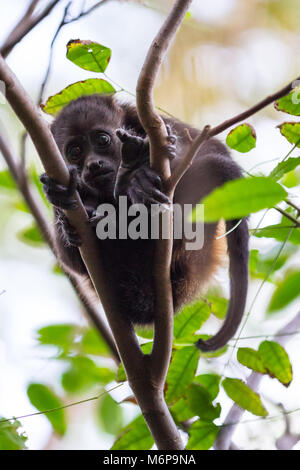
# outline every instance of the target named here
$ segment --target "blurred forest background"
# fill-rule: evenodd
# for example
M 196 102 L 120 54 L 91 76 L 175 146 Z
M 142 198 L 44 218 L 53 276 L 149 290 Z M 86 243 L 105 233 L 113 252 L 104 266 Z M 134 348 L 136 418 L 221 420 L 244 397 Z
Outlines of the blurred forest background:
M 298 0 L 210 0 L 210 2 L 194 2 L 189 14 L 179 31 L 161 73 L 155 92 L 156 105 L 182 120 L 201 128 L 206 124 L 215 125 L 249 107 L 300 74 L 300 9 Z M 68 281 L 54 270 L 55 261 L 47 246 L 37 241 L 29 243 L 24 234 L 32 224 L 32 216 L 20 209 L 22 200 L 17 191 L 1 187 L 0 196 L 0 415 L 8 417 L 36 412 L 27 398 L 26 389 L 30 382 L 48 383 L 66 397 L 66 403 L 90 397 L 100 392 L 93 382 L 71 394 L 59 381 L 66 368 L 65 362 L 55 360 L 55 349 L 39 345 L 37 330 L 52 323 L 74 323 L 82 327 L 87 324 L 79 303 Z M 70 39 L 92 39 L 112 49 L 112 58 L 107 71 L 108 78 L 125 90 L 119 93 L 120 99 L 132 101 L 138 75 L 148 48 L 172 3 L 168 1 L 125 1 L 111 0 L 89 15 L 62 28 L 54 45 L 52 68 L 43 99 L 54 94 L 71 83 L 91 77 L 91 73 L 78 68 L 65 58 L 66 45 Z M 31 449 L 104 449 L 110 447 L 114 439 L 103 422 L 103 411 L 98 400 L 68 408 L 68 430 L 62 438 L 55 437 L 46 416 L 32 416 L 21 421 L 28 437 L 27 446 Z M 238 345 L 255 347 L 260 339 L 242 340 L 246 337 L 260 335 L 271 336 L 300 310 L 299 297 L 279 312 L 265 314 L 277 282 L 283 279 L 289 269 L 300 270 L 300 256 L 296 245 L 287 242 L 282 253 L 288 262 L 271 275 L 256 296 L 266 273 L 253 275 L 248 298 L 249 317 Z M 48 65 L 51 41 L 61 19 L 67 2 L 61 1 L 48 17 L 35 28 L 9 55 L 8 62 L 31 97 L 36 101 Z M 285 120 L 293 121 L 297 118 L 287 117 L 270 106 L 247 121 L 256 127 L 257 147 L 247 154 L 233 152 L 234 159 L 247 171 L 266 174 L 289 152 L 291 146 L 280 134 L 276 126 Z M 288 389 L 266 377 L 261 387 L 261 395 L 269 407 L 270 415 L 279 415 L 278 403 L 284 403 L 285 409 L 294 410 L 300 407 L 299 335 L 295 334 L 286 347 L 294 367 L 294 380 Z M 233 439 L 238 446 L 249 449 L 273 449 L 275 440 L 286 430 L 284 418 L 265 421 L 246 413 Z M 0 0 L 1 21 L 0 45 L 28 6 L 28 0 Z M 20 154 L 23 130 L 8 106 L 3 102 L 0 106 L 0 126 L 4 128 L 15 154 Z M 225 356 L 201 362 L 201 372 L 230 373 L 243 379 L 249 374 L 233 357 Z M 251 237 L 251 248 L 259 251 L 260 259 L 270 260 L 279 251 L 280 243 L 272 239 Z M 296 171 L 285 175 L 285 184 L 299 206 L 300 173 Z M 138 412 L 134 405 L 126 402 L 112 420 L 127 422 Z M 31 143 L 26 141 L 27 164 L 33 164 L 38 175 L 43 172 Z M 228 296 L 228 276 L 225 268 L 216 276 L 216 287 Z M 278 223 L 282 217 L 275 211 L 269 211 L 263 221 L 263 226 Z M 70 12 L 76 17 L 84 2 L 86 8 L 96 2 L 73 0 Z M 300 413 L 295 412 L 290 416 L 292 431 L 300 434 Z M 129 394 L 125 385 L 111 394 L 119 401 Z M 221 422 L 232 404 L 223 393 Z M 262 212 L 250 217 L 250 228 L 255 228 L 261 219 Z M 215 331 L 218 325 L 217 319 L 205 325 L 207 332 Z M 95 358 L 96 363 L 104 367 L 112 360 Z M 0 171 L 7 167 L 0 154 Z M 219 137 L 225 140 L 226 134 Z

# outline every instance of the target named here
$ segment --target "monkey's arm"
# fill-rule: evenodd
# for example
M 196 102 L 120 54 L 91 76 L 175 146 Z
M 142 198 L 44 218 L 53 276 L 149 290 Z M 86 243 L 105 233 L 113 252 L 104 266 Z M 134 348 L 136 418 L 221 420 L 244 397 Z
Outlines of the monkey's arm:
M 148 138 L 144 139 L 138 136 L 133 135 L 122 129 L 117 129 L 117 137 L 122 141 L 121 162 L 117 175 L 114 193 L 116 199 L 120 196 L 127 196 L 132 204 L 139 203 L 143 203 L 147 205 L 152 204 L 166 204 L 171 203 L 169 199 L 162 191 L 162 183 L 160 177 L 150 168 L 149 149 Z M 171 133 L 171 127 L 167 126 L 170 144 L 168 150 L 171 157 L 173 157 L 175 153 L 176 138 Z
M 77 208 L 77 203 L 74 196 L 78 183 L 77 170 L 70 168 L 70 182 L 67 188 L 44 174 L 39 178 L 43 184 L 43 189 L 48 200 L 54 207 L 54 222 L 56 246 L 60 259 L 67 267 L 80 274 L 86 274 L 87 271 L 83 262 L 78 248 L 81 244 L 80 237 L 74 228 L 69 222 L 62 209 L 70 210 Z

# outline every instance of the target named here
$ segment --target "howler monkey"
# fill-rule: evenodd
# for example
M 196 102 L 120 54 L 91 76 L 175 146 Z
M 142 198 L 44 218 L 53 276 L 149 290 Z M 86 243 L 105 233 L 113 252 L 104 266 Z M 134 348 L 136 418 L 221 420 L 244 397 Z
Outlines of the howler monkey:
M 134 106 L 118 103 L 113 96 L 92 95 L 80 98 L 72 102 L 62 110 L 52 125 L 52 132 L 60 150 L 70 169 L 70 187 L 65 187 L 43 174 L 41 178 L 47 198 L 54 205 L 56 237 L 59 252 L 64 263 L 77 273 L 88 274 L 79 252 L 80 238 L 65 216 L 62 210 L 75 208 L 74 191 L 78 190 L 88 214 L 93 221 L 98 206 L 102 203 L 116 204 L 117 195 L 128 196 L 129 203 L 168 204 L 168 198 L 164 193 L 161 180 L 149 164 L 149 149 L 146 136 Z M 135 324 L 150 324 L 154 317 L 154 298 L 152 262 L 155 242 L 150 239 L 108 239 L 100 241 L 106 269 L 114 283 L 121 312 Z M 171 276 L 175 311 L 198 296 L 200 290 L 222 262 L 224 240 L 217 240 L 219 224 L 211 223 L 204 226 L 204 244 L 201 250 L 185 251 L 185 240 L 174 240 L 172 259 Z M 215 188 L 230 180 L 241 177 L 241 170 L 231 158 L 225 146 L 216 139 L 210 139 L 199 150 L 192 164 L 179 183 L 174 193 L 174 203 L 195 205 Z M 206 341 L 200 340 L 196 345 L 203 351 L 215 350 L 225 345 L 238 328 L 244 311 L 248 280 L 248 234 L 247 223 L 245 219 L 237 226 L 237 220 L 226 221 L 226 231 L 233 229 L 226 237 L 230 261 L 230 300 L 227 315 L 223 325 L 217 334 Z M 199 131 L 175 119 L 163 118 L 167 125 L 170 154 L 176 155 L 171 161 L 171 172 L 190 145 L 190 137 L 195 138 Z

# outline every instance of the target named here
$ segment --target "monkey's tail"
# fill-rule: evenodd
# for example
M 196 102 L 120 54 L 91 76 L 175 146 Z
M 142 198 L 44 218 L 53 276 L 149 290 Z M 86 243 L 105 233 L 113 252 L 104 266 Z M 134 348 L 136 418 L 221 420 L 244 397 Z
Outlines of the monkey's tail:
M 249 236 L 247 220 L 243 219 L 241 223 L 231 232 L 227 236 L 227 241 L 230 264 L 229 268 L 230 274 L 230 300 L 225 320 L 221 328 L 216 335 L 207 340 L 198 340 L 196 346 L 204 352 L 217 350 L 226 345 L 228 341 L 232 338 L 241 322 L 245 307 L 248 287 L 248 264 L 249 250 L 248 248 Z M 233 229 L 237 222 L 236 220 L 226 222 L 226 230 L 228 231 Z

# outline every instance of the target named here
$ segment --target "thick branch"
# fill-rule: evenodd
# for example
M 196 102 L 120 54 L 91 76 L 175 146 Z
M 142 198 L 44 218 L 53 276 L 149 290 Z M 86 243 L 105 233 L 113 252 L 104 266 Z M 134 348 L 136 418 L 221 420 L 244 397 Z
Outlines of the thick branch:
M 0 150 L 15 181 L 43 236 L 56 258 L 62 269 L 70 281 L 85 309 L 89 318 L 105 340 L 116 362 L 120 361 L 118 353 L 111 333 L 103 321 L 97 310 L 92 303 L 83 289 L 79 280 L 76 276 L 61 265 L 55 244 L 52 227 L 50 225 L 42 210 L 39 202 L 33 192 L 23 165 L 20 160 L 19 166 L 15 157 L 14 157 L 6 140 L 0 131 Z
M 38 14 L 34 15 L 34 10 L 39 0 L 33 0 L 28 9 L 22 18 L 15 27 L 9 35 L 0 49 L 0 53 L 5 59 L 15 46 L 17 44 L 39 23 L 47 16 L 49 15 L 53 8 L 57 5 L 60 0 L 53 0 Z
M 239 423 L 244 411 L 243 409 L 234 404 L 230 410 L 224 421 L 223 426 L 215 442 L 214 446 L 216 450 L 226 450 L 230 447 L 231 439 L 236 427 Z M 290 334 L 300 328 L 300 311 L 293 319 L 274 336 L 274 340 L 283 346 L 288 342 L 291 337 Z M 252 390 L 257 391 L 262 380 L 264 375 L 253 372 L 249 375 L 246 383 Z

